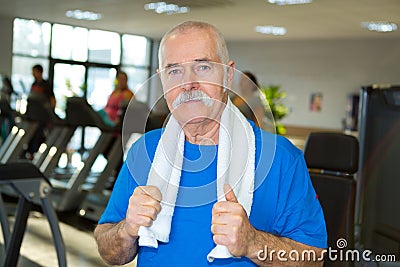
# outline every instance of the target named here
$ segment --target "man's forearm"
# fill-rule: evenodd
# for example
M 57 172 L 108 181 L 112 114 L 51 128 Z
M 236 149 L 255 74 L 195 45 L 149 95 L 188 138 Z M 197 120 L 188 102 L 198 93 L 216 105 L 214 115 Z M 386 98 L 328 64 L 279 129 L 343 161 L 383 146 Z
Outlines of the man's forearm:
M 246 256 L 259 266 L 323 266 L 323 249 L 309 246 L 284 237 L 278 237 L 268 233 L 257 230 L 255 235 L 254 242 L 249 248 L 249 254 Z
M 133 260 L 137 253 L 138 246 L 137 242 L 138 238 L 132 237 L 126 232 L 124 228 L 125 220 L 124 220 L 116 224 L 102 224 L 97 226 L 94 232 L 94 236 L 96 240 L 98 247 L 99 252 L 101 256 L 108 264 L 115 265 L 122 265 L 127 263 Z

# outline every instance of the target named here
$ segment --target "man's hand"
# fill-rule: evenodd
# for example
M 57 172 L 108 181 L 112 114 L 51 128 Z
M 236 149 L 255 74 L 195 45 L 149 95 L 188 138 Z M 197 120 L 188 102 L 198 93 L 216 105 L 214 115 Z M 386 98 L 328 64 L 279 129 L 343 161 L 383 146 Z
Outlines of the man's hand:
M 212 240 L 217 244 L 226 246 L 232 255 L 238 257 L 247 255 L 250 253 L 249 249 L 255 241 L 256 230 L 250 223 L 245 210 L 238 202 L 236 197 L 231 187 L 227 184 L 225 184 L 224 189 L 226 201 L 217 202 L 214 206 L 212 212 L 212 223 L 211 230 L 214 235 Z
M 151 226 L 153 222 L 156 218 L 161 209 L 160 200 L 161 202 L 162 196 L 160 190 L 154 186 L 138 186 L 134 191 L 129 200 L 129 204 L 126 216 L 125 229 L 129 235 L 134 236 L 138 236 L 138 231 L 140 226 Z

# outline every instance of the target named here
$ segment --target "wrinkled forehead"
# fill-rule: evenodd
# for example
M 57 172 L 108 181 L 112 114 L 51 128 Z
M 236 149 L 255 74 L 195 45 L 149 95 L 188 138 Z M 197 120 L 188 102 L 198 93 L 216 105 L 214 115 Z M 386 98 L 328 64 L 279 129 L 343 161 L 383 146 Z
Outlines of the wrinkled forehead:
M 211 30 L 207 29 L 193 29 L 182 32 L 176 32 L 171 34 L 166 37 L 160 48 L 160 68 L 164 69 L 166 66 L 171 65 L 204 60 L 215 62 L 220 62 L 216 45 L 215 36 Z

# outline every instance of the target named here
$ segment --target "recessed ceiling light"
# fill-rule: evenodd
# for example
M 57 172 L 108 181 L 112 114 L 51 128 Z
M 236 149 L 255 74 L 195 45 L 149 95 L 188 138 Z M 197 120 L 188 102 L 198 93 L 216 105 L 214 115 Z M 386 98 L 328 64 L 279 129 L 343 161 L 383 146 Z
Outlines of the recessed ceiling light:
M 287 29 L 283 27 L 280 27 L 269 25 L 265 26 L 257 26 L 255 27 L 255 31 L 263 34 L 278 35 L 284 35 L 287 33 Z
M 312 0 L 268 0 L 269 3 L 279 5 L 286 5 L 303 4 L 307 4 L 312 2 Z
M 151 10 L 159 14 L 163 14 L 164 13 L 170 15 L 172 14 L 187 13 L 190 11 L 190 8 L 186 6 L 181 7 L 175 4 L 168 4 L 165 2 L 156 2 L 154 3 L 149 3 L 144 5 L 144 9 L 147 10 Z
M 361 25 L 362 27 L 367 29 L 371 31 L 382 32 L 391 32 L 397 30 L 398 27 L 397 24 L 389 22 L 383 21 L 378 21 L 376 22 L 362 22 Z
M 98 20 L 102 18 L 102 14 L 89 11 L 75 10 L 67 10 L 65 14 L 67 17 L 82 20 Z

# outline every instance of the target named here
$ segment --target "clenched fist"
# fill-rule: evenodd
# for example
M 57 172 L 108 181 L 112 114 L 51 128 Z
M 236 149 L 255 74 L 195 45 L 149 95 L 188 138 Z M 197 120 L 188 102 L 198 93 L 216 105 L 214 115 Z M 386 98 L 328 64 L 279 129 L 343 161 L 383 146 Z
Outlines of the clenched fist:
M 231 187 L 227 183 L 224 187 L 226 201 L 216 202 L 212 210 L 212 223 L 211 230 L 213 234 L 213 239 L 216 244 L 226 246 L 232 255 L 238 257 L 245 256 L 250 253 L 249 249 L 254 241 L 256 233 L 256 229 L 251 225 L 248 217 L 242 205 L 238 203 L 237 199 Z
M 160 190 L 154 186 L 138 186 L 134 191 L 129 200 L 129 203 L 126 215 L 126 219 L 125 228 L 128 234 L 132 236 L 138 236 L 138 231 L 140 226 L 150 227 L 158 214 L 161 210 L 161 206 L 160 204 L 162 197 Z

